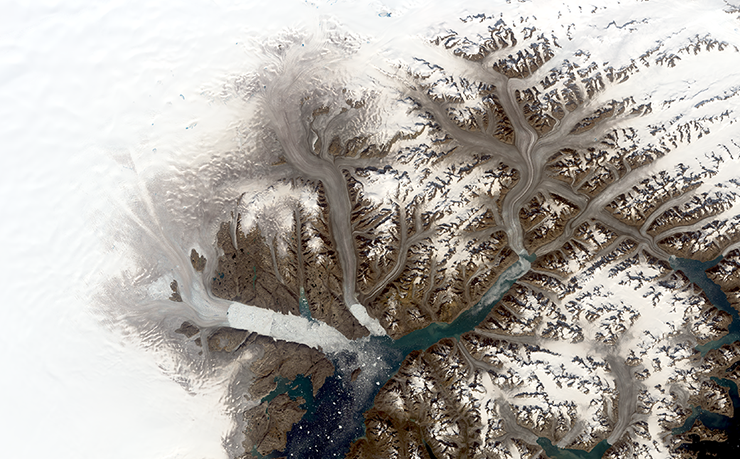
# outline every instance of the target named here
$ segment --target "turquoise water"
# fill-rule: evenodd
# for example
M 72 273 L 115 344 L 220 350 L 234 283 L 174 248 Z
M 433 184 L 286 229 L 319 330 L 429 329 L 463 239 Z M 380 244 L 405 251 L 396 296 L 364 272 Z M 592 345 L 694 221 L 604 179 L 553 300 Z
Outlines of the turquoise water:
M 683 434 L 691 429 L 698 418 L 704 425 L 710 429 L 717 429 L 726 430 L 734 423 L 734 418 L 705 410 L 699 407 L 692 406 L 692 413 L 682 426 L 672 430 L 673 435 Z M 738 396 L 738 389 L 736 384 L 730 380 L 713 377 L 710 379 L 722 386 L 730 388 L 730 395 L 735 411 L 740 410 L 740 399 Z
M 301 316 L 308 319 L 312 319 L 309 304 L 305 296 L 305 291 L 303 287 L 301 287 L 300 292 L 299 307 L 299 311 Z
M 606 440 L 603 440 L 599 443 L 589 452 L 583 450 L 573 449 L 562 449 L 552 444 L 549 438 L 541 437 L 536 441 L 544 450 L 548 457 L 555 459 L 600 459 L 603 455 L 611 446 Z
M 701 288 L 711 303 L 718 308 L 732 315 L 732 321 L 729 327 L 729 333 L 721 338 L 696 347 L 703 357 L 709 350 L 718 348 L 725 344 L 740 340 L 740 318 L 737 312 L 729 302 L 726 295 L 717 284 L 710 280 L 705 271 L 720 263 L 722 256 L 707 262 L 679 258 L 672 258 L 670 262 L 672 269 L 683 272 L 690 280 Z M 610 446 L 605 440 L 600 443 L 589 452 L 571 449 L 561 449 L 551 443 L 549 439 L 543 437 L 537 440 L 551 459 L 600 459 Z M 680 434 L 690 430 L 696 419 L 700 419 L 703 424 L 712 429 L 728 429 L 733 423 L 733 418 L 713 413 L 697 407 L 692 407 L 692 414 L 681 427 L 672 430 L 672 434 Z M 725 387 L 730 387 L 730 395 L 736 410 L 740 408 L 740 402 L 737 387 L 732 381 L 713 377 L 712 380 Z
M 376 376 L 374 389 L 359 399 L 356 390 L 345 374 L 343 379 L 341 370 L 356 366 L 357 362 L 348 354 L 328 355 L 338 369 L 327 381 L 313 400 L 310 379 L 300 375 L 294 381 L 278 380 L 278 388 L 267 396 L 272 398 L 285 391 L 293 398 L 300 396 L 307 400 L 304 406 L 308 411 L 302 420 L 294 426 L 288 436 L 288 444 L 284 452 L 277 452 L 267 457 L 314 458 L 340 458 L 347 454 L 350 443 L 364 435 L 364 412 L 368 410 L 380 388 L 396 373 L 406 356 L 414 350 L 425 350 L 443 338 L 458 338 L 463 334 L 474 329 L 485 317 L 516 280 L 527 272 L 529 264 L 533 257 L 525 257 L 502 274 L 496 284 L 480 303 L 462 314 L 452 323 L 435 323 L 407 335 L 395 341 L 388 337 L 371 337 L 361 350 L 373 354 L 387 366 L 387 370 Z M 719 262 L 720 258 L 710 262 L 702 263 L 685 259 L 671 259 L 671 268 L 684 272 L 690 280 L 700 286 L 713 304 L 732 315 L 733 319 L 728 337 L 696 347 L 704 354 L 709 350 L 740 339 L 740 320 L 721 289 L 709 279 L 704 271 Z M 589 451 L 558 448 L 546 438 L 541 438 L 537 441 L 551 459 L 600 459 L 610 446 L 605 439 Z M 713 424 L 712 416 L 697 409 L 696 414 L 686 421 L 685 428 L 689 430 L 696 418 Z M 300 310 L 304 317 L 311 318 L 305 295 L 301 295 Z M 729 386 L 734 403 L 738 401 L 737 388 Z M 729 421 L 717 417 L 715 426 Z M 726 380 L 717 379 L 720 384 L 732 384 Z
M 279 376 L 274 379 L 277 383 L 277 387 L 267 395 L 261 399 L 260 403 L 269 402 L 281 394 L 285 393 L 294 401 L 301 397 L 306 401 L 299 406 L 309 412 L 315 411 L 315 402 L 313 394 L 313 387 L 310 377 L 306 377 L 305 375 L 299 374 L 292 380 Z M 257 450 L 256 444 L 252 449 L 251 456 L 260 459 L 275 459 L 281 457 L 283 454 L 277 451 L 265 456 L 261 455 Z
M 426 349 L 444 338 L 458 338 L 483 321 L 493 307 L 510 288 L 516 280 L 527 272 L 535 256 L 526 256 L 510 267 L 501 275 L 495 284 L 478 304 L 461 314 L 451 323 L 434 323 L 394 341 L 388 336 L 380 337 L 374 336 L 364 341 L 357 341 L 358 348 L 356 352 L 364 354 L 365 361 L 376 360 L 384 370 L 376 373 L 370 391 L 361 391 L 355 386 L 362 378 L 362 374 L 357 383 L 352 383 L 345 372 L 359 365 L 357 357 L 348 352 L 328 355 L 337 369 L 334 375 L 328 378 L 317 395 L 306 415 L 296 424 L 288 435 L 288 444 L 284 452 L 274 454 L 267 457 L 316 458 L 343 458 L 353 441 L 364 436 L 364 412 L 371 408 L 375 397 L 382 386 L 397 372 L 406 356 L 413 351 Z M 279 386 L 270 396 L 274 397 L 292 387 L 288 381 L 279 381 Z M 300 306 L 301 315 L 309 317 L 308 304 L 302 294 Z M 306 393 L 306 388 L 301 393 L 296 388 L 293 394 Z M 252 456 L 261 457 L 254 450 Z
M 740 409 L 740 397 L 738 393 L 738 388 L 735 382 L 731 380 L 715 377 L 710 378 L 720 385 L 724 387 L 728 387 L 730 389 L 729 394 L 735 410 Z
M 533 255 L 524 257 L 527 269 L 522 269 L 522 265 L 518 263 L 512 266 L 505 271 L 491 290 L 497 294 L 491 299 L 487 293 L 482 301 L 471 308 L 463 312 L 452 323 L 433 323 L 424 328 L 410 333 L 397 340 L 391 342 L 388 346 L 402 352 L 404 356 L 415 350 L 425 350 L 442 339 L 447 338 L 459 339 L 461 335 L 472 330 L 485 319 L 493 307 L 511 287 L 516 280 L 528 271 L 529 264 L 537 258 Z
M 673 269 L 683 272 L 691 281 L 700 287 L 713 305 L 732 316 L 732 321 L 729 326 L 729 333 L 717 340 L 711 341 L 702 345 L 695 346 L 700 352 L 703 357 L 709 350 L 716 349 L 724 345 L 740 340 L 740 317 L 728 300 L 726 295 L 717 284 L 710 280 L 705 271 L 717 265 L 721 261 L 722 255 L 713 260 L 706 262 L 701 262 L 688 259 L 672 258 L 670 262 Z
M 686 259 L 671 259 L 671 265 L 673 269 L 682 271 L 690 280 L 701 288 L 713 305 L 731 315 L 732 321 L 728 327 L 728 334 L 716 340 L 695 347 L 703 356 L 710 350 L 719 348 L 724 345 L 740 340 L 740 318 L 738 312 L 729 302 L 726 295 L 719 286 L 708 278 L 705 271 L 722 261 L 722 255 L 712 260 L 704 263 Z M 726 416 L 708 411 L 692 405 L 692 413 L 686 420 L 682 426 L 671 430 L 676 435 L 690 431 L 697 419 L 709 429 L 719 429 L 727 431 L 731 438 L 727 443 L 719 442 L 695 442 L 682 447 L 704 454 L 708 454 L 727 449 L 736 452 L 736 445 L 732 444 L 738 440 L 730 434 L 738 430 L 737 420 L 733 417 Z M 733 381 L 712 376 L 711 380 L 722 386 L 730 389 L 729 394 L 736 414 L 740 409 L 740 399 L 737 386 Z M 730 371 L 732 367 L 725 370 Z
M 274 377 L 277 384 L 276 388 L 261 400 L 261 403 L 269 402 L 279 395 L 285 393 L 294 401 L 301 396 L 305 401 L 300 407 L 310 411 L 314 408 L 313 388 L 310 376 L 308 377 L 299 373 L 293 381 L 283 377 Z

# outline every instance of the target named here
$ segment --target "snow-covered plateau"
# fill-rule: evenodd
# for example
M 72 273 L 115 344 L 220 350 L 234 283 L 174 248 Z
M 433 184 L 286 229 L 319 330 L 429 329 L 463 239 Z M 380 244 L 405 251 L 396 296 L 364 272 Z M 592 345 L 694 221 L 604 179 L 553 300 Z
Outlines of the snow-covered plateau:
M 2 380 L 5 446 L 18 457 L 204 458 L 321 457 L 425 459 L 569 457 L 566 448 L 594 452 L 590 457 L 680 458 L 735 444 L 740 325 L 738 318 L 740 279 L 740 6 L 726 1 L 681 2 L 655 1 L 465 1 L 285 2 L 262 4 L 196 1 L 186 5 L 137 3 L 10 5 L 0 35 L 0 73 L 3 121 L 3 248 L 9 330 L 0 342 L 6 367 L 17 370 Z M 686 267 L 710 261 L 707 280 Z

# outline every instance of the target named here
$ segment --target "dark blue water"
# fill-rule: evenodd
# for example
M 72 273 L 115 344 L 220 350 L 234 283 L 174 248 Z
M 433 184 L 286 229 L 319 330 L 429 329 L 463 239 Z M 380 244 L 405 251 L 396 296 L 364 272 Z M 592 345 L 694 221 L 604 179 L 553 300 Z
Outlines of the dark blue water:
M 690 435 L 691 443 L 684 443 L 679 449 L 696 453 L 699 459 L 721 457 L 740 457 L 740 424 L 738 416 L 730 417 L 708 411 L 692 405 L 692 413 L 682 426 L 671 430 L 674 435 L 682 434 L 688 432 L 698 420 L 709 429 L 725 430 L 728 440 L 723 442 L 713 441 L 700 441 L 699 435 Z M 728 327 L 728 334 L 716 340 L 695 347 L 703 356 L 710 350 L 719 348 L 724 345 L 740 340 L 740 318 L 738 313 L 729 302 L 726 295 L 719 286 L 708 278 L 705 271 L 715 266 L 722 260 L 722 255 L 713 260 L 706 262 L 677 258 L 671 260 L 672 269 L 681 271 L 694 283 L 700 287 L 713 305 L 731 315 L 732 321 Z M 740 399 L 737 386 L 732 380 L 713 377 L 710 379 L 724 387 L 728 387 L 735 414 L 740 410 Z M 733 370 L 734 365 L 725 371 Z
M 305 401 L 300 407 L 311 412 L 314 408 L 313 386 L 310 378 L 300 374 L 293 380 L 282 377 L 276 377 L 275 380 L 277 387 L 269 394 L 262 399 L 260 403 L 269 402 L 279 395 L 285 393 L 293 400 L 297 400 L 298 397 L 302 397 Z
M 717 429 L 726 430 L 733 424 L 733 418 L 705 410 L 699 407 L 693 406 L 692 413 L 682 426 L 671 430 L 674 435 L 682 434 L 690 430 L 698 418 L 704 425 L 710 429 Z M 730 380 L 711 377 L 712 380 L 722 386 L 730 388 L 730 396 L 735 410 L 740 409 L 740 398 L 738 398 L 738 389 L 736 384 Z
M 428 443 L 426 441 L 422 440 L 424 446 L 430 458 L 431 459 L 437 459 Z
M 573 449 L 562 449 L 552 444 L 549 438 L 541 437 L 536 441 L 543 449 L 548 457 L 555 459 L 600 459 L 603 455 L 611 446 L 605 439 L 600 442 L 589 452 L 583 450 Z
M 726 295 L 719 286 L 708 278 L 706 270 L 712 268 L 722 260 L 721 256 L 713 260 L 703 263 L 695 260 L 676 258 L 670 260 L 671 266 L 674 270 L 683 272 L 690 280 L 701 288 L 711 303 L 719 309 L 731 314 L 733 320 L 729 326 L 729 333 L 721 338 L 696 347 L 703 356 L 710 350 L 718 348 L 725 344 L 740 340 L 740 321 L 737 312 L 729 302 Z M 682 427 L 673 429 L 672 434 L 686 433 L 693 426 L 696 419 L 700 419 L 703 424 L 711 429 L 721 429 L 729 432 L 738 432 L 738 425 L 735 419 L 707 411 L 698 407 L 692 407 L 692 415 L 687 419 Z M 600 459 L 610 446 L 605 440 L 600 443 L 589 452 L 571 449 L 561 449 L 552 444 L 548 438 L 538 438 L 538 444 L 543 447 L 547 456 L 553 459 Z M 689 449 L 699 453 L 699 457 L 716 457 L 714 456 L 702 456 L 702 454 L 710 454 L 710 449 L 718 451 L 737 451 L 731 442 L 723 443 L 718 442 L 710 448 L 706 442 L 697 442 L 695 449 Z M 735 410 L 740 409 L 737 387 L 731 380 L 712 378 L 715 382 L 730 389 L 730 394 Z
M 283 457 L 307 459 L 342 458 L 346 455 L 352 442 L 364 435 L 364 413 L 371 408 L 378 391 L 396 372 L 407 355 L 413 351 L 426 349 L 441 339 L 451 337 L 456 339 L 479 324 L 515 281 L 527 271 L 527 263 L 511 266 L 500 278 L 491 291 L 496 293 L 462 314 L 451 324 L 437 323 L 411 333 L 395 341 L 388 337 L 372 337 L 358 344 L 358 350 L 328 355 L 338 369 L 327 379 L 314 399 L 305 385 L 307 379 L 292 381 L 278 381 L 281 386 L 270 394 L 273 398 L 282 390 L 293 397 L 302 396 L 308 401 L 305 407 L 308 411 L 289 433 L 286 450 L 272 454 L 264 458 Z M 671 259 L 671 268 L 684 272 L 690 280 L 702 288 L 709 299 L 715 306 L 731 314 L 733 319 L 728 336 L 696 348 L 704 354 L 709 350 L 740 339 L 740 320 L 721 289 L 706 276 L 705 270 L 717 264 L 722 257 L 706 263 L 685 259 Z M 551 459 L 599 459 L 610 446 L 604 439 L 590 451 L 558 448 L 544 437 L 537 441 Z M 702 409 L 697 409 L 696 416 L 692 415 L 685 423 L 686 432 L 697 418 L 717 426 L 724 425 L 728 434 L 738 427 L 736 423 L 700 413 Z M 379 369 L 371 374 L 372 380 L 366 378 L 368 361 L 375 361 Z M 363 366 L 363 373 L 354 383 L 350 379 L 351 370 Z M 310 318 L 307 304 L 303 298 L 300 305 L 301 314 Z M 738 402 L 736 385 L 731 391 L 733 403 Z M 732 382 L 719 378 L 718 383 L 727 384 Z M 261 457 L 255 451 L 252 456 Z M 718 447 L 727 447 L 723 442 Z M 534 261 L 532 256 L 527 262 Z M 309 398 L 312 404 L 309 409 Z
M 703 262 L 687 259 L 676 258 L 671 260 L 671 267 L 675 270 L 683 272 L 690 280 L 701 288 L 712 304 L 719 309 L 728 313 L 732 316 L 732 321 L 729 326 L 729 333 L 719 339 L 697 346 L 696 349 L 700 351 L 703 357 L 709 350 L 716 349 L 724 345 L 740 340 L 740 317 L 728 300 L 726 295 L 717 284 L 710 280 L 705 271 L 717 265 L 721 261 L 722 255 L 712 260 L 707 262 Z
M 309 409 L 308 402 L 305 407 L 308 411 L 289 433 L 286 451 L 273 453 L 265 458 L 286 456 L 290 458 L 313 459 L 343 458 L 348 452 L 352 442 L 364 435 L 364 413 L 372 407 L 374 399 L 381 387 L 397 372 L 406 356 L 414 350 L 425 350 L 443 338 L 458 338 L 482 322 L 496 303 L 519 277 L 528 271 L 529 263 L 534 260 L 534 256 L 525 258 L 505 271 L 479 304 L 464 312 L 452 323 L 435 323 L 395 340 L 388 337 L 372 337 L 356 342 L 357 350 L 327 355 L 335 365 L 336 372 L 325 381 L 315 398 L 311 398 L 313 404 Z M 307 394 L 305 387 L 295 387 L 297 381 L 279 381 L 279 387 L 268 396 L 273 398 L 279 394 L 286 392 L 294 398 L 302 394 Z M 353 383 L 350 377 L 352 370 L 362 366 L 362 373 Z M 310 317 L 307 306 L 303 298 L 299 306 L 302 315 Z M 253 451 L 252 456 L 263 457 Z
M 710 412 L 698 407 L 692 407 L 692 414 L 681 427 L 672 430 L 674 434 L 681 434 L 689 431 L 698 418 L 707 428 L 714 430 L 724 430 L 727 435 L 727 441 L 700 441 L 699 435 L 689 435 L 691 443 L 684 443 L 679 449 L 696 453 L 699 459 L 716 458 L 733 458 L 740 457 L 740 424 L 737 420 L 737 416 L 730 417 Z M 730 380 L 713 377 L 711 379 L 720 385 L 729 388 L 735 415 L 740 409 L 740 399 L 737 385 Z

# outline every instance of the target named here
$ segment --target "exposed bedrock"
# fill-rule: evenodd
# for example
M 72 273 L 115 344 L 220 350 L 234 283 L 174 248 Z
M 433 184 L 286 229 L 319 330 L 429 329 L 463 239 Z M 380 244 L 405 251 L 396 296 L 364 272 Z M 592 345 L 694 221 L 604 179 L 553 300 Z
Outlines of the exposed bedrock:
M 183 322 L 176 332 L 200 346 L 205 338 L 209 357 L 215 363 L 232 364 L 243 360 L 244 371 L 237 371 L 234 377 L 245 379 L 232 381 L 233 395 L 258 401 L 277 388 L 276 378 L 282 378 L 292 382 L 299 374 L 310 379 L 315 397 L 327 378 L 334 373 L 334 366 L 320 351 L 301 344 L 283 341 L 241 330 L 225 327 L 213 329 L 201 329 L 189 322 Z M 243 426 L 245 436 L 241 442 L 245 452 L 245 458 L 249 458 L 254 447 L 262 456 L 285 449 L 287 434 L 306 412 L 301 406 L 306 401 L 300 397 L 293 399 L 286 394 L 280 394 L 268 402 L 262 402 L 238 415 L 238 425 Z M 242 395 L 238 388 L 244 383 L 248 383 L 248 392 Z

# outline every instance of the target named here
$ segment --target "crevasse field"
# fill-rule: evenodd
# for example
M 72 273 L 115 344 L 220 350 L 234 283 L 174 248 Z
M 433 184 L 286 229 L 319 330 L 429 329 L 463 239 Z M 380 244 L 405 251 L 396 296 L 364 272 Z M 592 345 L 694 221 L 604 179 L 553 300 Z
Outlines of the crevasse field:
M 2 232 L 4 311 L 8 331 L 0 337 L 0 354 L 5 368 L 0 386 L 2 417 L 0 432 L 4 457 L 135 458 L 226 458 L 222 442 L 232 423 L 223 403 L 224 389 L 217 377 L 202 384 L 195 393 L 185 389 L 166 355 L 142 350 L 119 329 L 104 325 L 93 297 L 106 274 L 121 272 L 129 261 L 107 238 L 110 218 L 136 189 L 148 169 L 166 164 L 173 158 L 207 154 L 210 149 L 231 148 L 240 115 L 238 104 L 214 103 L 203 92 L 216 91 L 228 78 L 254 65 L 243 44 L 289 27 L 313 27 L 337 6 L 296 2 L 53 2 L 3 3 L 0 19 L 0 136 Z M 384 28 L 371 9 L 349 7 L 357 12 L 353 21 Z
M 0 434 L 6 457 L 145 458 L 226 458 L 222 438 L 234 427 L 224 402 L 225 386 L 217 377 L 202 383 L 195 392 L 185 389 L 167 354 L 142 350 L 119 329 L 105 324 L 94 297 L 102 278 L 125 269 L 130 260 L 110 240 L 109 222 L 144 181 L 149 170 L 235 147 L 242 105 L 213 99 L 227 81 L 260 63 L 248 46 L 288 28 L 312 30 L 339 13 L 343 24 L 373 40 L 390 40 L 394 25 L 383 13 L 408 11 L 414 5 L 388 2 L 364 5 L 330 2 L 99 2 L 51 2 L 5 3 L 0 18 L 0 136 L 2 233 L 4 309 L 8 330 L 0 339 L 0 351 L 5 370 L 0 387 L 3 413 Z
M 557 51 L 559 71 L 545 77 L 593 73 L 623 68 L 619 81 L 575 111 L 583 120 L 564 118 L 572 133 L 559 133 L 554 108 L 550 137 L 512 116 L 519 138 L 501 147 L 501 174 L 489 193 L 501 200 L 495 226 L 511 249 L 506 281 L 477 294 L 483 301 L 501 295 L 519 278 L 520 309 L 507 319 L 493 314 L 449 335 L 434 330 L 420 351 L 444 336 L 458 337 L 480 323 L 478 341 L 468 337 L 435 351 L 457 381 L 469 381 L 458 398 L 476 408 L 484 437 L 512 457 L 545 457 L 543 451 L 512 446 L 542 444 L 547 416 L 570 417 L 558 446 L 616 444 L 627 434 L 636 441 L 619 445 L 650 457 L 669 457 L 665 445 L 652 440 L 688 416 L 689 388 L 722 395 L 692 357 L 696 345 L 720 340 L 730 319 L 667 265 L 670 248 L 656 237 L 665 225 L 671 235 L 694 230 L 682 255 L 718 247 L 717 255 L 737 251 L 740 242 L 724 243 L 717 233 L 732 233 L 737 218 L 737 108 L 740 23 L 729 2 L 596 2 L 580 5 L 553 1 L 391 1 L 196 1 L 180 2 L 45 2 L 0 4 L 0 231 L 4 332 L 0 334 L 0 437 L 4 458 L 225 459 L 240 451 L 245 411 L 260 402 L 236 396 L 240 366 L 259 357 L 245 352 L 235 361 L 211 366 L 200 362 L 195 346 L 168 338 L 186 319 L 204 330 L 230 327 L 324 350 L 342 375 L 353 371 L 340 360 L 350 354 L 362 368 L 356 399 L 369 406 L 412 348 L 413 326 L 369 309 L 404 268 L 407 250 L 429 239 L 431 259 L 451 247 L 440 259 L 466 276 L 465 239 L 438 235 L 462 223 L 463 206 L 484 193 L 475 185 L 482 172 L 442 183 L 434 214 L 439 228 L 423 230 L 421 210 L 406 220 L 403 212 L 432 192 L 416 186 L 438 171 L 410 146 L 405 171 L 394 176 L 364 170 L 363 199 L 372 213 L 399 212 L 401 256 L 376 285 L 359 286 L 350 207 L 333 206 L 332 225 L 343 283 L 336 288 L 347 316 L 370 335 L 355 339 L 339 325 L 215 297 L 204 282 L 219 260 L 213 237 L 225 220 L 235 242 L 237 223 L 275 241 L 290 233 L 298 207 L 318 214 L 320 199 L 279 175 L 284 162 L 322 184 L 331 200 L 348 194 L 340 169 L 322 170 L 307 152 L 290 150 L 307 139 L 298 107 L 314 107 L 311 123 L 327 112 L 339 87 L 366 98 L 348 105 L 372 115 L 348 119 L 346 132 L 328 122 L 316 130 L 356 134 L 371 125 L 375 143 L 422 135 L 444 144 L 452 139 L 430 132 L 430 119 L 445 120 L 440 129 L 456 133 L 462 158 L 488 142 L 465 130 L 464 110 L 441 110 L 436 103 L 458 97 L 458 90 L 486 72 L 457 65 L 455 60 L 478 45 L 460 39 L 454 54 L 429 42 L 455 28 L 460 37 L 480 37 L 478 21 L 459 19 L 483 12 L 500 17 L 530 39 L 536 29 Z M 550 147 L 576 131 L 578 148 L 612 134 L 602 127 L 587 131 L 614 113 L 614 143 L 659 134 L 646 151 L 660 158 L 632 176 L 625 158 L 598 160 L 588 173 L 572 168 L 573 181 L 545 177 Z M 398 407 L 399 419 L 410 412 L 395 387 L 424 394 L 435 383 L 421 362 L 410 359 L 377 402 Z M 665 217 L 636 225 L 628 210 L 605 214 L 613 201 L 628 209 L 649 208 L 643 201 L 664 192 L 669 196 L 655 206 L 667 215 L 675 197 L 685 211 L 686 228 Z M 589 227 L 579 253 L 547 272 L 547 255 L 572 242 L 576 230 L 599 218 L 613 225 Z M 581 192 L 601 176 L 635 191 Z M 504 160 L 521 169 L 523 179 L 508 200 Z M 191 268 L 190 248 L 208 256 L 207 275 L 201 279 Z M 655 63 L 688 43 L 696 48 L 679 65 Z M 434 441 L 458 435 L 441 408 Z M 528 231 L 547 232 L 561 225 L 566 229 L 539 246 Z M 647 189 L 664 169 L 679 186 Z M 525 209 L 554 215 L 531 224 L 522 216 Z M 383 240 L 363 253 L 367 260 L 383 258 Z M 678 388 L 674 397 L 658 387 L 668 377 Z M 509 387 L 515 380 L 532 385 L 524 395 Z M 626 253 L 634 257 L 608 271 L 605 267 Z M 390 216 L 378 232 L 396 235 Z M 312 450 L 318 441 L 309 436 L 299 453 Z M 598 357 L 585 363 L 571 357 L 587 352 Z M 436 81 L 427 93 L 413 79 Z M 647 398 L 657 409 L 640 419 Z M 569 199 L 536 194 L 549 188 Z M 541 271 L 526 277 L 536 257 Z M 527 204 L 542 196 L 542 210 Z M 603 102 L 610 108 L 587 118 Z M 493 367 L 510 371 L 492 378 Z M 689 200 L 694 189 L 705 201 Z M 721 223 L 703 226 L 711 216 Z M 558 326 L 544 327 L 556 315 Z

